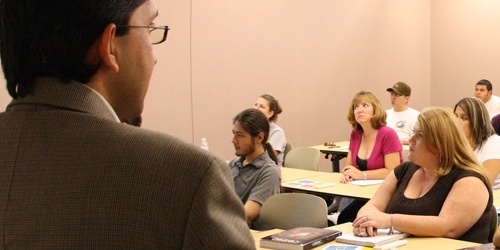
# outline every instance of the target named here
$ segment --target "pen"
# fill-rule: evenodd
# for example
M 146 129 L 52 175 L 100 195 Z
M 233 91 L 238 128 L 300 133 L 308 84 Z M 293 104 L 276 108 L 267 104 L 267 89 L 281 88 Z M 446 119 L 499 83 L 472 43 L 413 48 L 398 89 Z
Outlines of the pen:
M 405 245 L 407 244 L 407 240 L 398 240 L 396 241 L 382 245 L 374 247 L 373 250 L 387 250 L 394 249 L 400 246 Z

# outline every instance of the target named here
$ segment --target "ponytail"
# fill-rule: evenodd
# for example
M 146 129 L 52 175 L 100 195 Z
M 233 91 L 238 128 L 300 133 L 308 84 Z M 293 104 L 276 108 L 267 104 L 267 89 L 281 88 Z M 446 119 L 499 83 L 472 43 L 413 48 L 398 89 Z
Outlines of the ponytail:
M 269 156 L 276 164 L 277 166 L 278 164 L 278 158 L 275 152 L 275 151 L 272 146 L 269 142 L 266 142 L 265 144 L 265 148 L 267 151 Z

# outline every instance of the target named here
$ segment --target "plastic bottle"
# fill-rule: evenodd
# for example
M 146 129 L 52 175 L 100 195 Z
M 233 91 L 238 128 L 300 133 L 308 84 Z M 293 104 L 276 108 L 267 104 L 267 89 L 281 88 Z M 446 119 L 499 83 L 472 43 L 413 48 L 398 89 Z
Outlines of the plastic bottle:
M 201 146 L 199 146 L 203 149 L 208 151 L 209 149 L 208 143 L 206 138 L 202 138 L 201 141 Z

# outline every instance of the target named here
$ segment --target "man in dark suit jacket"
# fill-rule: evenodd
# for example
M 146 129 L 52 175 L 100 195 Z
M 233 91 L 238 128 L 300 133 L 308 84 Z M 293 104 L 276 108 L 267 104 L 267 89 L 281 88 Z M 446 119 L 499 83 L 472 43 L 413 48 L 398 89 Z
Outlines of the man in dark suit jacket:
M 81 1 L 59 0 L 1 0 L 0 5 L 0 55 L 9 93 L 14 98 L 0 117 L 0 248 L 47 249 L 102 248 L 211 249 L 215 248 L 250 249 L 255 247 L 244 217 L 244 209 L 234 190 L 231 174 L 224 161 L 194 146 L 171 136 L 120 123 L 120 119 L 140 116 L 144 99 L 156 59 L 152 46 L 166 40 L 168 26 L 150 27 L 158 12 L 155 0 L 93 0 Z

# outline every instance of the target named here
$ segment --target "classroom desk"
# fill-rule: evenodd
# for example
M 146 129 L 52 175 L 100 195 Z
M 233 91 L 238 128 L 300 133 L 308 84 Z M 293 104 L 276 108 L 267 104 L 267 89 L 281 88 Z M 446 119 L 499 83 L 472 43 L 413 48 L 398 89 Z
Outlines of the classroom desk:
M 438 237 L 408 237 L 407 239 L 408 243 L 406 245 L 398 247 L 397 250 L 434 249 L 456 249 L 475 246 L 481 245 L 477 243 Z M 260 248 L 260 238 L 279 232 L 284 231 L 279 229 L 273 229 L 266 231 L 251 231 L 254 238 L 257 249 L 267 249 L 265 248 Z M 328 227 L 328 229 L 333 229 L 342 231 L 344 235 L 345 234 L 352 233 L 352 223 L 344 223 L 336 226 Z M 342 243 L 338 243 L 333 241 L 317 247 L 312 249 L 323 249 L 329 245 L 347 245 Z
M 346 157 L 348 153 L 349 149 L 349 141 L 342 141 L 340 142 L 334 142 L 335 146 L 328 146 L 320 145 L 312 146 L 310 147 L 318 149 L 321 153 L 325 154 L 325 159 L 326 159 L 330 158 L 332 162 L 332 171 L 335 172 L 340 172 L 340 160 Z
M 304 171 L 316 172 L 318 174 L 315 175 L 311 172 L 309 176 L 305 176 L 297 179 L 291 179 L 293 180 L 304 179 L 316 181 L 327 182 L 332 182 L 335 184 L 332 186 L 320 188 L 299 188 L 295 186 L 291 186 L 287 185 L 285 181 L 282 181 L 281 188 L 286 192 L 292 192 L 295 190 L 306 191 L 309 193 L 313 193 L 327 195 L 338 195 L 348 197 L 364 199 L 369 199 L 373 196 L 380 185 L 360 186 L 355 185 L 346 183 L 340 183 L 341 173 L 335 173 L 315 171 L 303 170 Z M 283 168 L 282 174 L 287 174 L 288 169 Z
M 303 179 L 315 176 L 322 175 L 323 172 L 309 170 L 299 169 L 293 168 L 281 167 L 281 180 L 282 182 L 286 182 L 301 179 Z
M 496 208 L 500 208 L 500 190 L 492 190 L 493 194 L 493 204 L 495 207 Z
M 332 162 L 332 172 L 340 172 L 340 160 L 346 157 L 347 157 L 349 150 L 349 141 L 342 141 L 338 142 L 334 142 L 335 146 L 328 146 L 320 145 L 312 146 L 310 147 L 318 149 L 321 153 L 325 154 L 325 159 L 326 159 L 330 158 Z M 409 150 L 409 145 L 402 145 L 403 147 L 403 156 L 404 160 L 408 160 L 406 159 L 405 159 L 407 154 Z

